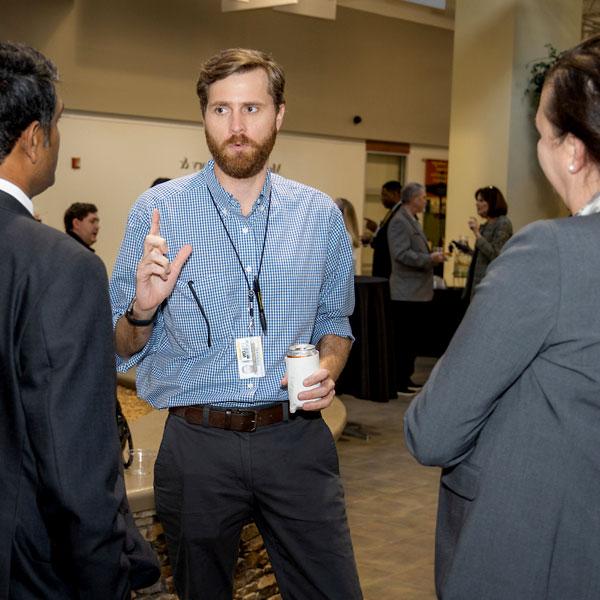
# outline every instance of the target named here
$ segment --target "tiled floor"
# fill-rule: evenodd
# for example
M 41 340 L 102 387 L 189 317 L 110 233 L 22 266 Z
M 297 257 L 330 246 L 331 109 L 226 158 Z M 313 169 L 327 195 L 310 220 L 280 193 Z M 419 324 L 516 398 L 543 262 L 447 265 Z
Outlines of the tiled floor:
M 345 488 L 348 515 L 361 582 L 365 600 L 435 600 L 433 580 L 433 550 L 439 469 L 419 466 L 404 447 L 402 418 L 411 398 L 404 397 L 385 403 L 376 403 L 347 396 L 340 396 L 346 405 L 349 422 L 359 422 L 371 437 L 366 441 L 352 437 L 342 437 L 338 443 L 340 466 Z M 420 359 L 414 380 L 423 382 L 432 366 L 432 360 Z

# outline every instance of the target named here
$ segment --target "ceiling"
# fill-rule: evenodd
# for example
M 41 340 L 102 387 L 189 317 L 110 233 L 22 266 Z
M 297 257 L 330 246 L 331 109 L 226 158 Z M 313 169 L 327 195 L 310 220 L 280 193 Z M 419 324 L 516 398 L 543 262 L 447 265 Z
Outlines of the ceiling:
M 339 6 L 378 14 L 392 18 L 397 18 L 449 29 L 454 29 L 454 21 L 456 0 L 307 0 L 298 0 L 298 7 L 303 5 L 308 8 L 283 7 L 275 9 L 302 14 L 308 14 L 314 10 L 321 11 L 324 5 L 331 7 L 322 14 L 312 16 L 322 16 L 326 18 L 335 18 L 335 7 Z M 600 0 L 583 0 L 582 38 L 586 38 L 600 33 Z M 278 4 L 283 4 L 286 0 L 221 0 L 222 6 L 229 5 L 229 10 L 241 10 L 268 6 Z M 434 8 L 426 4 L 435 5 L 445 5 L 444 9 Z

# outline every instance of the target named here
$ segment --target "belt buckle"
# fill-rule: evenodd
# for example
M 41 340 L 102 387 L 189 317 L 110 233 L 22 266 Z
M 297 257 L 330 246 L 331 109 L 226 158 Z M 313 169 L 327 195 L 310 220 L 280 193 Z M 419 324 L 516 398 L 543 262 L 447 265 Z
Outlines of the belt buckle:
M 258 415 L 258 411 L 253 409 L 233 409 L 231 412 L 238 415 L 242 417 L 252 417 L 251 425 L 249 429 L 244 428 L 243 431 L 248 432 L 254 432 L 257 428 Z

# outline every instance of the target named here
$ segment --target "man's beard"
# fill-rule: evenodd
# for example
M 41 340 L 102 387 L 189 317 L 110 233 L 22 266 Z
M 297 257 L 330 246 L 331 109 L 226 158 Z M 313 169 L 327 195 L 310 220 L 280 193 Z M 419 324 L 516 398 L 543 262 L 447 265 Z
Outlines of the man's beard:
M 260 172 L 266 163 L 274 146 L 277 134 L 277 130 L 274 125 L 271 134 L 261 142 L 255 142 L 243 134 L 233 135 L 220 145 L 210 134 L 206 128 L 205 132 L 207 144 L 215 162 L 226 175 L 238 179 L 243 179 L 252 177 Z M 227 153 L 227 146 L 236 143 L 241 143 L 247 145 L 243 152 L 237 153 L 233 156 Z

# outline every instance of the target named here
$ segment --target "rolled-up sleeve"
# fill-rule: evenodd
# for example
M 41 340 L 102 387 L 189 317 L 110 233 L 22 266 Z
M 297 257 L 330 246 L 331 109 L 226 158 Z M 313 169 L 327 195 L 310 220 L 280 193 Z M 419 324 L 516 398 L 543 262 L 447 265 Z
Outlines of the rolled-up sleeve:
M 329 231 L 324 278 L 321 288 L 320 297 L 312 337 L 312 343 L 317 344 L 324 335 L 336 335 L 354 340 L 349 321 L 349 317 L 354 311 L 354 279 L 352 253 L 349 238 L 344 225 L 341 213 L 338 209 L 330 212 L 329 223 Z

